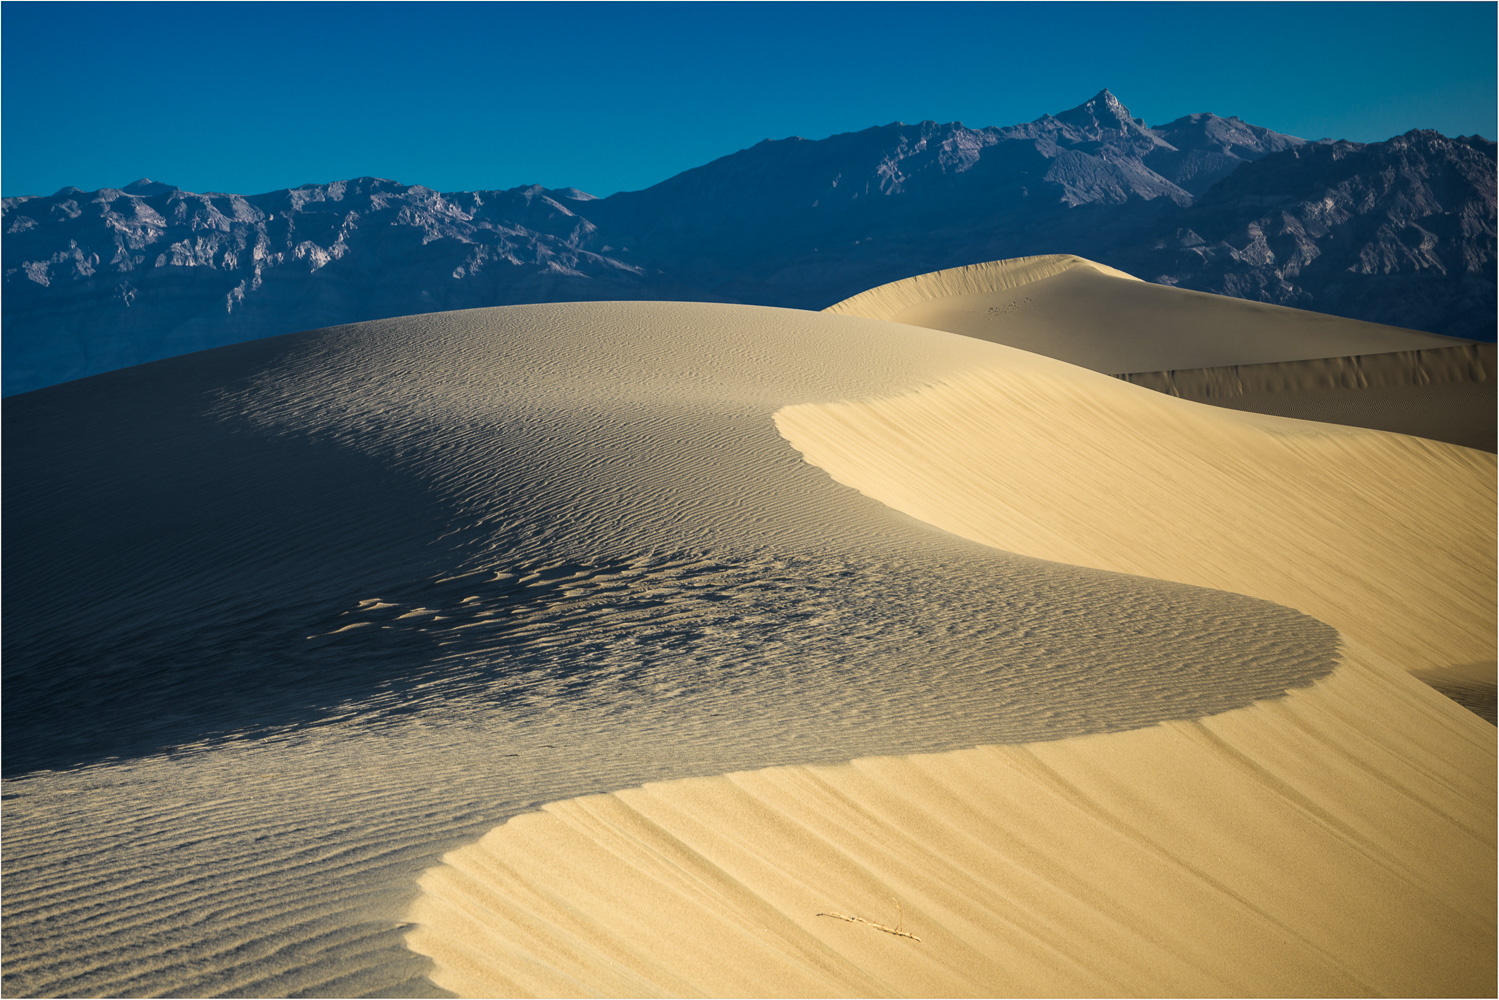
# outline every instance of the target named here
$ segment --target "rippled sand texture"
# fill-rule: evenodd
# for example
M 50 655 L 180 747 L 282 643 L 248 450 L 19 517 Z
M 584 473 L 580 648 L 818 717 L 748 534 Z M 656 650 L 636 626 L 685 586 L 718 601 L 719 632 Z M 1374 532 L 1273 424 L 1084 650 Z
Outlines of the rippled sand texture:
M 1208 586 L 1277 600 L 1340 628 L 1342 666 L 1315 684 L 1243 709 L 1138 730 L 820 768 L 784 768 L 670 783 L 562 802 L 498 827 L 424 875 L 407 940 L 435 959 L 434 981 L 465 994 L 1094 995 L 1490 995 L 1495 987 L 1494 729 L 1413 678 L 1494 657 L 1494 456 L 1414 438 L 1203 407 L 1040 357 L 998 348 L 969 370 L 891 397 L 787 406 L 774 415 L 781 432 L 813 464 L 866 495 L 957 535 L 1026 555 Z M 1185 634 L 1195 611 L 1181 606 Z
M 901 396 L 864 402 L 800 405 L 777 413 L 777 425 L 808 461 L 868 496 L 964 537 L 1026 555 L 1254 595 L 1303 611 L 1414 671 L 1493 659 L 1495 636 L 1495 455 L 1408 436 L 1203 407 L 1032 355 L 1017 355 L 1006 366 L 973 372 Z
M 1397 672 L 1382 673 L 1355 659 L 1309 691 L 1223 715 L 1117 734 L 917 756 L 872 758 L 834 767 L 788 767 L 665 783 L 557 803 L 507 823 L 424 875 L 409 940 L 438 959 L 437 981 L 464 995 L 1124 996 L 1491 995 L 1495 979 L 1492 731 Z
M 228 347 L 6 399 L 3 983 L 8 994 L 417 994 L 434 991 L 431 960 L 403 947 L 404 917 L 422 872 L 453 848 L 544 802 L 668 779 L 1081 736 L 1229 712 L 1325 677 L 1338 662 L 1338 635 L 1323 621 L 1255 597 L 1027 558 L 948 532 L 834 482 L 779 436 L 775 415 L 790 406 L 892 398 L 1022 363 L 1025 355 L 969 338 L 865 319 L 736 306 L 656 303 L 512 307 L 384 321 Z M 1099 384 L 1163 399 L 1099 376 Z

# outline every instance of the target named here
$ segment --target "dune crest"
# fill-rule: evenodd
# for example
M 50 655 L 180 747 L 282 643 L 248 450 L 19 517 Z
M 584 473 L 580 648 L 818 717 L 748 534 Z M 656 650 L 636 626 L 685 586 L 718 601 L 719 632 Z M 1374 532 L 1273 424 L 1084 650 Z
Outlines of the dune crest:
M 934 300 L 988 295 L 1023 288 L 1074 269 L 1081 269 L 1128 281 L 1140 281 L 1126 272 L 1071 254 L 1049 254 L 1005 259 L 968 265 L 912 276 L 872 288 L 827 307 L 824 311 L 844 315 L 900 321 L 897 317 L 906 310 L 921 306 Z
M 1490 454 L 1402 435 L 1225 410 L 1173 398 L 1031 355 L 1012 352 L 1004 366 L 972 372 L 907 394 L 879 400 L 791 406 L 776 413 L 777 427 L 808 461 L 868 496 L 964 537 L 1025 555 L 1243 593 L 1302 610 L 1413 671 L 1493 659 L 1495 631 L 1495 457 Z
M 1104 265 L 1068 254 L 994 261 L 915 276 L 872 289 L 828 307 L 827 312 L 878 319 L 943 330 L 1029 351 L 1109 374 L 1285 362 L 1350 355 L 1465 345 L 1468 341 L 1284 307 L 1150 283 Z

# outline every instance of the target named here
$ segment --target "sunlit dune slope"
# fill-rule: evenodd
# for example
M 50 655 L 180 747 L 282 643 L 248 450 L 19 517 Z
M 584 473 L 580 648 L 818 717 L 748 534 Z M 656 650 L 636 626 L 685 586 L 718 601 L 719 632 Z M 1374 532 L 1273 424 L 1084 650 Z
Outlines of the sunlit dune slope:
M 1027 350 L 1109 374 L 1269 363 L 1460 345 L 1468 342 L 1442 336 L 1145 282 L 1107 266 L 1070 255 L 1052 255 L 995 261 L 918 275 L 871 289 L 827 308 L 835 314 L 868 317 L 944 330 Z
M 1231 411 L 1176 399 L 1033 355 L 1011 353 L 1002 364 L 886 399 L 789 407 L 775 417 L 782 432 L 808 459 L 835 479 L 908 514 L 974 540 L 1026 555 L 1246 593 L 1302 610 L 1413 671 L 1495 658 L 1495 457 L 1488 453 L 1401 435 Z
M 402 947 L 402 918 L 421 872 L 458 844 L 544 802 L 684 777 L 1114 732 L 1229 712 L 1327 676 L 1339 659 L 1336 632 L 1303 613 L 1252 597 L 1018 556 L 942 530 L 837 483 L 779 436 L 775 414 L 789 406 L 890 399 L 1027 363 L 1019 352 L 943 332 L 837 315 L 705 304 L 606 303 L 512 307 L 377 322 L 222 348 L 6 399 L 5 424 L 4 986 L 12 994 L 421 994 L 428 961 Z M 1093 434 L 1097 411 L 1083 411 L 1077 432 Z M 1059 374 L 1058 392 L 1092 390 Z M 1099 377 L 1116 391 L 1161 398 Z
M 435 981 L 463 995 L 1122 996 L 1490 995 L 1495 982 L 1493 729 L 1461 714 L 1399 672 L 1383 671 L 1355 654 L 1347 665 L 1311 689 L 1225 715 L 1123 733 L 921 756 L 866 759 L 839 767 L 774 769 L 665 783 L 557 803 L 501 826 L 424 875 L 407 940 L 436 960 Z

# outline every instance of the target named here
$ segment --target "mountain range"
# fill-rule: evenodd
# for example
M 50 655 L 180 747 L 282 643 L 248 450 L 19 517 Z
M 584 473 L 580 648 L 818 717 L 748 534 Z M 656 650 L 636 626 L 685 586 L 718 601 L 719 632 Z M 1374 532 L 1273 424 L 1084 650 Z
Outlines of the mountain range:
M 1383 142 L 1309 141 L 1231 118 L 1199 113 L 1149 127 L 1106 90 L 1076 108 L 1020 125 L 974 129 L 958 123 L 891 124 L 821 139 L 768 140 L 640 190 L 599 199 L 573 188 L 450 192 L 367 177 L 253 195 L 195 193 L 145 179 L 116 189 L 3 199 L 3 392 L 8 395 L 141 362 L 242 340 L 387 316 L 526 302 L 617 299 L 726 301 L 816 309 L 875 285 L 922 272 L 998 258 L 1057 252 L 1078 254 L 1158 282 L 1476 339 L 1495 339 L 1495 143 L 1416 130 Z

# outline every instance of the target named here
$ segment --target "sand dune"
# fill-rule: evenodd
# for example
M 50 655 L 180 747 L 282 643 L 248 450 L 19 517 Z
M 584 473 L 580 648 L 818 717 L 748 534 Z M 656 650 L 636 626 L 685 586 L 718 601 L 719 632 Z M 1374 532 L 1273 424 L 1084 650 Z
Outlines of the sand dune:
M 1344 634 L 1344 666 L 1312 688 L 1226 715 L 1132 732 L 821 769 L 782 769 L 679 782 L 562 803 L 504 825 L 425 875 L 408 940 L 436 960 L 435 981 L 466 995 L 1035 995 L 1486 994 L 1493 986 L 1493 731 L 1388 664 L 1428 669 L 1493 655 L 1493 457 L 1401 436 L 1212 410 L 998 347 L 992 365 L 890 400 L 790 406 L 775 415 L 780 430 L 814 464 L 880 501 L 958 534 L 1015 552 L 1272 597 L 1337 624 Z M 920 943 L 823 916 L 827 910 L 910 929 Z
M 666 783 L 558 803 L 500 827 L 424 876 L 408 940 L 437 960 L 436 981 L 463 995 L 602 995 L 983 996 L 1484 995 L 1494 985 L 1493 729 L 1459 717 L 1407 677 L 1353 660 L 1311 689 L 1226 715 L 1118 734 L 909 757 L 869 759 L 829 768 L 782 768 Z M 906 932 L 910 939 L 821 914 L 832 911 Z
M 1121 374 L 1121 379 L 1172 395 L 1229 408 L 1369 428 L 1419 436 L 1491 452 L 1496 450 L 1495 344 L 1475 344 L 1278 363 Z
M 559 992 L 887 992 L 1308 990 L 1488 992 L 1493 989 L 1493 729 L 1401 671 L 1492 660 L 1493 457 L 1432 442 L 1215 410 L 973 338 L 872 319 L 725 305 L 602 303 L 479 310 L 359 324 L 173 359 L 7 399 L 4 989 L 11 994 L 421 995 L 447 989 Z M 815 914 L 831 908 L 886 922 L 885 891 L 898 897 L 924 957 L 887 948 L 907 940 Z M 1182 523 L 1225 564 L 1207 572 L 1160 521 Z M 1363 574 L 1412 574 L 1432 591 L 1379 595 Z M 1180 917 L 1134 918 L 1150 899 L 1180 899 Z M 1075 502 L 1086 490 L 1122 497 L 1122 509 Z M 1250 976 L 1272 944 L 1295 959 Z M 1338 906 L 1374 922 L 1359 941 Z
M 1095 262 L 1067 254 L 989 262 L 919 275 L 872 289 L 830 306 L 826 311 L 939 329 L 1019 348 L 1109 374 L 1280 362 L 1463 345 L 1468 341 L 1311 312 L 1149 283 Z
M 870 497 L 956 534 L 1025 555 L 1245 593 L 1304 611 L 1413 671 L 1493 659 L 1495 628 L 1495 458 L 1488 453 L 1399 435 L 1204 407 L 1029 355 L 1010 355 L 1006 363 L 895 397 L 864 402 L 799 405 L 777 413 L 777 425 L 808 461 Z
M 1236 409 L 1392 431 L 1494 451 L 1496 398 L 1491 345 L 1143 282 L 1117 270 L 1075 256 L 1053 255 L 992 262 L 919 275 L 872 289 L 829 307 L 829 312 L 889 320 L 959 333 L 1049 356 L 1186 398 Z
M 448 850 L 540 802 L 669 778 L 1119 730 L 1241 707 L 1332 670 L 1337 640 L 1326 625 L 1259 600 L 1018 558 L 942 532 L 831 482 L 779 437 L 772 414 L 788 404 L 880 396 L 957 374 L 1000 350 L 975 340 L 879 322 L 782 310 L 687 304 L 606 304 L 507 308 L 389 321 L 239 345 L 7 399 L 5 805 L 5 986 L 15 993 L 421 993 L 424 960 L 399 945 L 399 929 L 419 873 Z

